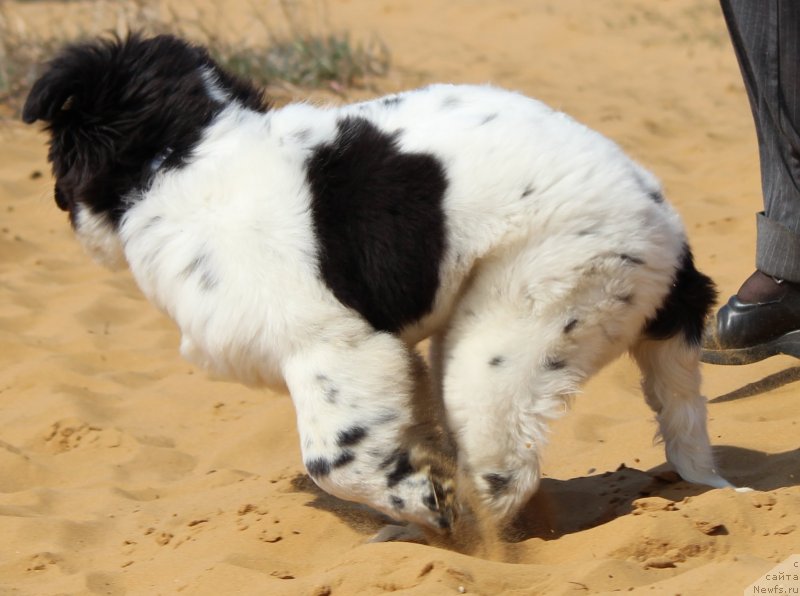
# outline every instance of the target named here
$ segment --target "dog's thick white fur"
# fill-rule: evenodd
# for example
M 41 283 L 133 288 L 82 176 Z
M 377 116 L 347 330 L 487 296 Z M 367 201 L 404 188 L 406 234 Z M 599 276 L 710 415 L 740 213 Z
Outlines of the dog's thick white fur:
M 642 369 L 645 398 L 656 414 L 668 459 L 684 479 L 717 487 L 730 486 L 715 470 L 706 429 L 705 400 L 699 395 L 698 340 L 681 320 L 685 317 L 702 320 L 709 301 L 705 299 L 695 313 L 675 312 L 696 307 L 674 293 L 697 278 L 679 216 L 662 197 L 658 181 L 601 135 L 537 101 L 495 87 L 439 85 L 359 104 L 324 108 L 300 103 L 262 112 L 247 108 L 208 74 L 202 76 L 209 96 L 221 106 L 183 166 L 163 169 L 156 161 L 150 183 L 127 194 L 119 223 L 75 197 L 71 212 L 78 235 L 97 258 L 115 265 L 123 255 L 144 294 L 176 321 L 182 335 L 181 354 L 197 365 L 253 385 L 287 386 L 295 403 L 304 463 L 314 480 L 330 494 L 371 505 L 393 517 L 433 527 L 449 527 L 453 514 L 453 472 L 440 462 L 436 441 L 413 431 L 424 423 L 427 385 L 443 400 L 446 424 L 456 444 L 458 467 L 469 476 L 490 510 L 501 520 L 515 514 L 537 488 L 549 421 L 565 412 L 568 400 L 588 377 L 617 356 L 630 351 Z M 348 137 L 342 123 L 358 122 L 378 146 L 387 141 L 398 155 L 425 156 L 444 174 L 440 205 L 443 223 L 437 282 L 429 309 L 387 331 L 342 298 L 322 272 L 320 255 L 328 249 L 314 203 L 331 181 L 310 175 L 311 167 L 327 168 L 342 178 L 371 175 L 342 168 L 335 154 L 312 162 L 322 146 L 344 154 L 364 136 Z M 414 357 L 414 345 L 431 337 L 430 372 Z M 394 259 L 391 243 L 372 259 Z M 344 159 L 348 167 L 357 169 L 360 161 Z

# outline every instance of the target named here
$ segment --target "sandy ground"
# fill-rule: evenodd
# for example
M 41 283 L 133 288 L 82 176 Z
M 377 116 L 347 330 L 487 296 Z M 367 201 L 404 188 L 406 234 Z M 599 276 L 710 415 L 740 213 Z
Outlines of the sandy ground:
M 539 494 L 525 510 L 519 538 L 497 561 L 417 544 L 365 544 L 380 523 L 369 513 L 321 494 L 303 475 L 290 397 L 210 379 L 178 358 L 175 327 L 143 299 L 127 273 L 106 273 L 83 255 L 62 214 L 54 207 L 42 135 L 9 123 L 0 133 L 0 594 L 383 594 L 555 594 L 621 592 L 656 594 L 736 594 L 788 555 L 800 552 L 800 403 L 797 361 L 784 357 L 740 368 L 704 367 L 705 391 L 721 469 L 734 482 L 757 490 L 744 494 L 655 479 L 665 469 L 662 448 L 652 443 L 653 418 L 640 397 L 636 370 L 629 360 L 618 361 L 589 383 L 570 415 L 556 423 L 544 466 L 546 476 Z M 359 36 L 377 32 L 393 50 L 397 73 L 384 84 L 388 90 L 433 81 L 491 82 L 539 97 L 609 135 L 659 175 L 686 222 L 700 266 L 715 278 L 725 298 L 753 268 L 754 212 L 759 209 L 759 181 L 754 132 L 742 84 L 715 0 L 558 0 L 460 0 L 330 0 L 331 19 Z M 245 2 L 230 2 L 230 18 L 243 20 Z

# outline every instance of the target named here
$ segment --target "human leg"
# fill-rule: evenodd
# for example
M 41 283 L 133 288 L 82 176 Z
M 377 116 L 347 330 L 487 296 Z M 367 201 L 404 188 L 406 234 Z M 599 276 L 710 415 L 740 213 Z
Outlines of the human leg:
M 761 169 L 764 210 L 757 215 L 756 272 L 746 280 L 737 293 L 720 310 L 704 341 L 703 361 L 719 364 L 743 364 L 781 353 L 800 356 L 800 216 L 800 4 L 791 0 L 720 0 L 741 70 L 757 129 Z

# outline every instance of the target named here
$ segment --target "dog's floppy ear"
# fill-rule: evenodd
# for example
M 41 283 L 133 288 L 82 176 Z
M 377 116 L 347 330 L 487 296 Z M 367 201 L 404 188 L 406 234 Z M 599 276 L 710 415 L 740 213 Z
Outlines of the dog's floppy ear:
M 65 46 L 57 56 L 47 64 L 45 71 L 34 84 L 27 98 L 23 109 L 22 118 L 25 123 L 30 124 L 38 120 L 50 123 L 57 119 L 60 113 L 73 107 L 80 108 L 81 100 L 90 101 L 94 92 L 98 90 L 98 83 L 121 47 L 122 41 L 117 37 L 80 42 Z M 128 39 L 136 38 L 132 33 Z
M 22 120 L 28 125 L 40 120 L 51 123 L 58 112 L 68 107 L 78 89 L 79 81 L 77 74 L 58 62 L 54 62 L 49 66 L 47 71 L 35 82 L 27 98 L 23 109 Z

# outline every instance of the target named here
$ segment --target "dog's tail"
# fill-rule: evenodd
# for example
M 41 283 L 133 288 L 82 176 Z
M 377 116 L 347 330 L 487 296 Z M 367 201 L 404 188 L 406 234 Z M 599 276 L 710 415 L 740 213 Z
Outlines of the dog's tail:
M 699 347 L 705 322 L 716 300 L 717 294 L 713 281 L 695 268 L 693 256 L 689 246 L 684 244 L 681 260 L 675 275 L 671 289 L 663 303 L 653 318 L 648 321 L 644 330 L 645 337 L 649 339 L 663 340 L 682 334 L 686 342 L 692 346 Z

